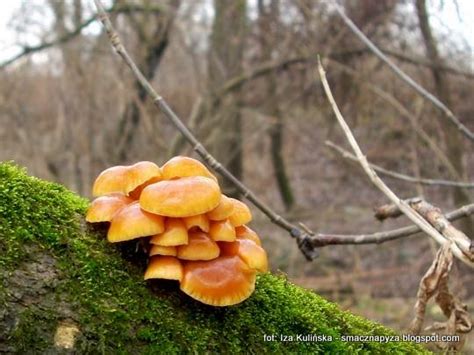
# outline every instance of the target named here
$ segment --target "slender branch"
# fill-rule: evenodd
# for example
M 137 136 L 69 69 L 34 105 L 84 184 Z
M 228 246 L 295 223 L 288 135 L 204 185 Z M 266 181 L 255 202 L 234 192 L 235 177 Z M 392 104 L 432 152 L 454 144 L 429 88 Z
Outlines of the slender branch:
M 474 188 L 474 183 L 460 182 L 445 180 L 437 179 L 417 178 L 390 170 L 384 168 L 370 162 L 370 167 L 374 170 L 380 173 L 393 178 L 412 183 L 416 183 L 424 185 L 450 187 L 458 187 L 471 189 Z M 325 144 L 329 147 L 338 152 L 344 158 L 358 163 L 357 157 L 348 151 L 330 141 L 326 141 Z
M 323 247 L 329 245 L 348 245 L 371 244 L 378 244 L 414 235 L 421 231 L 420 227 L 416 226 L 408 226 L 392 230 L 370 234 L 349 235 L 327 234 L 317 234 L 311 237 L 311 243 L 318 247 Z M 446 219 L 450 221 L 454 221 L 474 214 L 474 204 L 470 204 L 455 210 L 445 215 Z
M 404 72 L 379 49 L 352 21 L 344 12 L 344 10 L 337 4 L 335 8 L 337 12 L 343 20 L 344 22 L 363 43 L 368 46 L 370 50 L 392 70 L 395 74 L 427 100 L 431 102 L 434 106 L 444 113 L 444 114 L 457 128 L 463 134 L 472 141 L 474 141 L 474 133 L 472 132 L 464 125 L 460 121 L 448 107 L 436 97 L 415 81 L 408 75 Z
M 21 52 L 0 64 L 0 70 L 4 69 L 25 56 L 65 43 L 79 35 L 83 30 L 96 20 L 96 16 L 93 15 L 78 26 L 73 30 L 51 41 L 47 41 L 35 46 L 25 46 Z M 104 11 L 111 13 L 121 13 L 144 12 L 161 12 L 164 10 L 163 6 L 150 6 L 146 7 L 129 4 L 118 7 L 112 7 Z
M 309 237 L 307 233 L 277 214 L 266 204 L 236 178 L 211 155 L 168 105 L 164 99 L 156 92 L 138 68 L 128 53 L 123 45 L 108 16 L 99 0 L 94 0 L 96 6 L 98 11 L 98 16 L 106 30 L 112 45 L 116 51 L 130 68 L 138 82 L 152 99 L 155 105 L 171 122 L 183 135 L 193 148 L 203 159 L 210 167 L 230 181 L 242 194 L 268 217 L 275 224 L 288 231 L 292 237 L 296 238 L 298 246 L 308 261 L 317 257 L 318 253 L 314 246 L 309 243 Z
M 328 83 L 325 72 L 323 68 L 320 59 L 318 65 L 319 72 L 324 89 L 329 101 L 338 121 L 346 136 L 359 162 L 374 185 L 380 190 L 414 223 L 437 242 L 442 246 L 449 241 L 405 202 L 398 197 L 378 176 L 376 172 L 371 168 L 369 163 L 360 148 L 357 142 L 339 109 L 335 101 Z M 469 266 L 474 267 L 474 262 L 468 259 L 454 242 L 451 247 L 455 256 Z

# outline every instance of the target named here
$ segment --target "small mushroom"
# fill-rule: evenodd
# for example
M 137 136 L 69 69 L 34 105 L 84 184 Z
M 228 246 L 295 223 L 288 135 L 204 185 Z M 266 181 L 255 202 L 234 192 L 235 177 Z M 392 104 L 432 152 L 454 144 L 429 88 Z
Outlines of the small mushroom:
M 211 222 L 209 233 L 209 236 L 215 241 L 220 241 L 231 242 L 236 240 L 236 232 L 234 227 L 228 219 L 223 221 L 217 221 Z
M 142 210 L 138 202 L 134 202 L 118 211 L 111 221 L 107 236 L 108 241 L 113 243 L 130 240 L 146 236 L 150 236 L 164 232 L 164 218 L 161 216 L 155 215 Z
M 102 196 L 95 199 L 91 204 L 87 212 L 86 217 L 86 221 L 91 223 L 98 222 L 110 222 L 115 214 L 121 209 L 126 206 L 132 203 L 134 200 L 122 194 L 115 193 L 106 196 Z
M 107 195 L 111 193 L 121 193 L 126 195 L 142 184 L 154 178 L 161 178 L 161 170 L 156 164 L 148 161 L 143 161 L 130 166 L 117 166 L 106 169 L 96 179 L 93 186 L 93 196 L 100 196 Z
M 255 231 L 254 231 L 250 228 L 247 226 L 243 225 L 235 228 L 237 238 L 242 239 L 249 239 L 253 241 L 258 245 L 260 246 L 262 245 L 259 237 Z
M 193 176 L 191 177 L 185 177 L 174 180 L 164 180 L 148 186 L 144 189 L 140 197 L 140 204 L 143 209 L 149 212 L 168 217 L 187 217 L 206 213 L 213 209 L 219 204 L 220 198 L 220 190 L 218 184 L 213 180 L 209 178 L 200 176 Z
M 216 306 L 226 306 L 238 304 L 248 298 L 254 290 L 255 286 L 256 272 L 251 269 L 237 256 L 225 256 L 209 261 L 198 261 L 186 262 L 183 269 L 183 278 L 180 285 L 181 290 L 193 298 L 205 304 Z
M 194 176 L 202 176 L 210 178 L 217 182 L 217 178 L 208 170 L 206 166 L 199 161 L 195 159 L 187 157 L 182 156 L 178 156 L 172 158 L 163 165 L 162 168 L 163 179 L 168 180 L 185 177 Z
M 152 244 L 150 249 L 149 256 L 160 255 L 176 256 L 177 254 L 177 248 L 174 246 L 166 246 L 156 245 Z
M 183 220 L 178 218 L 166 218 L 165 223 L 165 231 L 162 233 L 154 236 L 150 239 L 150 243 L 163 246 L 176 246 L 186 244 L 188 243 L 188 233 L 185 224 Z
M 234 205 L 228 196 L 222 195 L 219 203 L 216 208 L 207 213 L 208 218 L 213 221 L 217 221 L 227 219 L 232 213 L 234 209 Z
M 206 215 L 207 214 L 199 214 L 201 215 L 192 216 L 183 218 L 185 224 L 188 231 L 196 229 L 198 229 L 204 232 L 209 232 L 210 224 L 209 225 L 209 220 Z
M 252 216 L 250 211 L 247 205 L 237 199 L 231 198 L 230 199 L 234 207 L 234 209 L 232 213 L 229 217 L 229 219 L 233 226 L 236 227 L 249 223 L 252 219 Z
M 214 259 L 218 257 L 220 252 L 218 245 L 204 232 L 190 232 L 189 237 L 188 244 L 179 246 L 178 247 L 177 258 L 185 260 L 210 260 Z
M 183 277 L 183 267 L 180 261 L 176 258 L 172 256 L 153 256 L 150 260 L 146 271 L 144 277 L 145 280 L 150 279 L 165 279 L 176 280 L 181 281 Z
M 221 251 L 221 255 L 226 256 L 233 256 L 237 255 L 251 268 L 261 272 L 265 272 L 268 271 L 268 260 L 267 255 L 264 249 L 253 241 L 249 239 L 239 239 L 234 242 L 224 242 L 218 243 Z

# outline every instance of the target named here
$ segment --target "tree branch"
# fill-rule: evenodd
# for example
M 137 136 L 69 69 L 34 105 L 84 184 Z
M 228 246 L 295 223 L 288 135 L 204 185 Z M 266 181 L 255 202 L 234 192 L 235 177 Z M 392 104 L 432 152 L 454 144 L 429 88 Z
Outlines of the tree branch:
M 339 124 L 343 130 L 360 164 L 374 185 L 380 190 L 414 223 L 437 242 L 441 245 L 450 242 L 442 235 L 436 229 L 409 206 L 406 202 L 402 200 L 380 179 L 375 171 L 371 168 L 369 163 L 360 148 L 357 142 L 339 109 L 335 101 L 330 88 L 323 68 L 320 59 L 318 65 L 319 72 L 326 95 L 335 114 Z M 469 266 L 474 268 L 474 262 L 467 258 L 457 244 L 452 243 L 451 248 L 455 256 Z
M 230 181 L 242 194 L 268 217 L 275 224 L 289 232 L 292 237 L 296 238 L 298 246 L 308 261 L 312 260 L 318 256 L 317 251 L 309 241 L 309 236 L 307 233 L 277 214 L 242 183 L 237 179 L 211 155 L 168 105 L 164 99 L 156 92 L 138 68 L 124 47 L 107 14 L 101 4 L 99 0 L 94 0 L 96 6 L 98 11 L 98 16 L 106 30 L 112 45 L 116 51 L 129 67 L 137 80 L 152 99 L 155 105 L 171 122 L 183 135 L 193 148 L 203 159 L 210 167 Z
M 406 201 L 412 208 L 426 220 L 447 239 L 457 244 L 466 257 L 472 261 L 474 261 L 474 244 L 464 233 L 453 226 L 447 216 L 444 216 L 440 209 L 419 198 L 413 198 Z M 396 218 L 401 215 L 400 211 L 396 205 L 392 204 L 388 204 L 380 207 L 375 210 L 375 215 L 377 219 L 382 220 L 389 218 Z
M 393 178 L 404 181 L 412 183 L 416 183 L 424 185 L 434 186 L 453 187 L 458 187 L 471 189 L 474 188 L 474 183 L 460 182 L 438 179 L 417 178 L 390 170 L 384 168 L 370 162 L 370 167 L 374 170 L 380 173 Z M 343 158 L 356 162 L 358 162 L 357 157 L 348 151 L 330 141 L 326 141 L 325 145 L 338 152 Z
M 404 72 L 381 51 L 352 21 L 344 12 L 344 11 L 339 5 L 335 5 L 336 12 L 337 12 L 344 22 L 359 39 L 381 60 L 389 66 L 389 67 L 394 73 L 423 97 L 430 102 L 437 108 L 444 113 L 444 114 L 457 128 L 463 134 L 472 141 L 474 141 L 474 133 L 472 132 L 464 125 L 460 121 L 448 107 L 436 97 L 416 82 L 408 75 Z
M 317 247 L 323 247 L 329 245 L 348 245 L 371 244 L 378 244 L 414 235 L 421 231 L 420 227 L 416 226 L 407 226 L 398 229 L 370 234 L 349 235 L 327 234 L 317 234 L 311 237 L 311 243 Z M 474 214 L 474 204 L 470 204 L 455 210 L 445 215 L 446 219 L 450 221 L 454 221 Z
M 73 30 L 53 40 L 44 42 L 35 46 L 25 46 L 21 52 L 0 64 L 0 70 L 4 69 L 25 56 L 65 43 L 79 35 L 83 30 L 96 20 L 96 16 L 93 15 L 78 26 Z M 111 13 L 121 13 L 144 12 L 160 12 L 164 11 L 164 7 L 159 5 L 149 6 L 145 7 L 131 4 L 127 4 L 119 7 L 112 7 L 104 11 Z

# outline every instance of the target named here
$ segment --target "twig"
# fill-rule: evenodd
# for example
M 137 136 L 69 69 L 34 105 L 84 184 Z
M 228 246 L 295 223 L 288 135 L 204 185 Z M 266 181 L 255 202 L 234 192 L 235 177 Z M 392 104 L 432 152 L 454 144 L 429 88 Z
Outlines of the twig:
M 330 88 L 323 68 L 320 59 L 318 62 L 318 68 L 322 83 L 327 97 L 339 123 L 345 134 L 359 162 L 373 184 L 385 194 L 410 220 L 441 245 L 443 245 L 449 241 L 416 212 L 405 202 L 398 197 L 378 176 L 376 172 L 371 168 L 369 163 L 360 148 L 357 142 L 339 109 L 335 101 Z M 474 262 L 468 259 L 459 248 L 457 245 L 453 244 L 451 247 L 454 255 L 466 264 L 474 268 Z
M 420 227 L 416 226 L 407 226 L 398 229 L 370 234 L 350 235 L 324 234 L 317 234 L 311 238 L 312 244 L 318 247 L 323 247 L 329 245 L 348 245 L 371 244 L 378 244 L 394 240 L 405 237 L 411 236 L 421 231 Z M 445 215 L 446 219 L 450 221 L 454 221 L 474 214 L 474 204 L 470 204 L 455 210 Z
M 445 115 L 457 128 L 461 132 L 472 141 L 474 141 L 474 133 L 472 132 L 464 125 L 460 121 L 448 107 L 435 96 L 429 92 L 404 72 L 379 49 L 352 21 L 344 12 L 344 11 L 340 6 L 336 4 L 335 9 L 344 22 L 361 41 L 381 60 L 388 65 L 391 70 L 406 83 L 410 86 L 422 96 L 433 104 L 437 108 L 445 114 Z
M 384 168 L 370 162 L 370 167 L 374 170 L 380 173 L 393 178 L 412 183 L 416 183 L 424 185 L 432 185 L 447 187 L 458 187 L 471 189 L 474 188 L 474 183 L 460 182 L 438 179 L 417 178 L 390 170 Z M 325 144 L 329 147 L 340 153 L 343 158 L 356 162 L 358 162 L 358 158 L 348 151 L 330 141 L 326 141 Z
M 193 148 L 204 160 L 210 167 L 230 181 L 242 194 L 267 216 L 275 224 L 288 231 L 292 237 L 296 238 L 298 246 L 308 261 L 317 257 L 318 253 L 314 246 L 309 241 L 309 237 L 307 233 L 274 212 L 268 205 L 263 202 L 214 158 L 197 139 L 176 114 L 172 110 L 165 101 L 153 88 L 143 75 L 129 55 L 122 43 L 108 16 L 99 0 L 94 0 L 96 6 L 98 11 L 98 16 L 106 30 L 112 45 L 116 51 L 130 68 L 138 82 L 152 99 L 155 105 L 171 122 L 183 135 Z

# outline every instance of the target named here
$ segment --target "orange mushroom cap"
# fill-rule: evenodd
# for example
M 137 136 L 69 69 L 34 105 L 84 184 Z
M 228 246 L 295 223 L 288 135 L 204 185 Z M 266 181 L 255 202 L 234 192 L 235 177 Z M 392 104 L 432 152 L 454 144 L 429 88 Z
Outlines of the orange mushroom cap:
M 220 190 L 218 184 L 210 178 L 199 176 L 187 177 L 174 180 L 166 180 L 155 183 L 148 186 L 144 189 L 140 197 L 140 204 L 143 209 L 149 212 L 168 217 L 187 217 L 205 213 L 213 209 L 219 204 L 220 198 Z
M 91 223 L 98 222 L 110 222 L 114 215 L 122 208 L 133 202 L 133 199 L 121 194 L 110 194 L 112 195 L 103 196 L 96 198 L 91 204 L 87 212 L 86 217 L 86 221 Z
M 235 228 L 237 238 L 244 239 L 248 239 L 254 241 L 257 245 L 261 246 L 261 242 L 259 237 L 255 231 L 254 231 L 250 228 L 247 226 L 243 225 Z
M 190 232 L 189 237 L 188 244 L 179 246 L 178 247 L 177 258 L 185 260 L 210 260 L 214 259 L 218 257 L 220 252 L 218 245 L 205 233 L 201 232 Z
M 234 242 L 224 242 L 218 243 L 221 251 L 221 255 L 228 256 L 233 256 L 237 255 L 251 268 L 261 272 L 265 272 L 268 271 L 268 260 L 266 252 L 261 246 L 257 245 L 254 241 L 247 239 L 239 239 Z
M 223 221 L 217 221 L 211 222 L 209 233 L 209 236 L 215 241 L 220 241 L 231 242 L 236 240 L 236 232 L 234 227 L 228 219 Z
M 232 213 L 229 217 L 230 222 L 236 227 L 249 223 L 252 219 L 252 216 L 250 210 L 247 205 L 242 202 L 238 200 L 233 198 L 229 198 L 231 201 L 234 207 L 234 209 Z
M 204 164 L 197 160 L 192 158 L 182 156 L 174 157 L 165 163 L 162 167 L 163 180 L 170 180 L 175 178 L 179 178 L 193 176 L 202 176 L 210 178 L 217 182 L 217 178 L 210 172 Z
M 193 298 L 205 304 L 216 306 L 226 306 L 238 304 L 248 298 L 254 290 L 255 286 L 256 275 L 255 271 L 250 269 L 238 256 L 225 256 L 209 261 L 193 261 L 185 263 L 183 271 L 183 278 L 180 285 L 181 290 Z
M 228 196 L 222 195 L 219 203 L 217 207 L 207 213 L 208 218 L 211 220 L 215 221 L 227 219 L 232 213 L 234 209 L 234 205 Z
M 183 277 L 183 267 L 180 261 L 176 258 L 172 256 L 153 256 L 150 260 L 146 271 L 144 277 L 145 280 L 150 279 L 165 279 L 176 280 L 181 281 Z
M 100 196 L 112 193 L 122 193 L 126 195 L 142 184 L 153 178 L 161 178 L 161 171 L 159 167 L 152 162 L 147 161 L 143 161 L 130 166 L 117 166 L 106 169 L 96 179 L 93 186 L 93 196 Z
M 152 244 L 149 254 L 151 256 L 157 255 L 161 255 L 176 256 L 177 254 L 177 248 L 174 246 L 166 246 L 156 245 Z
M 184 217 L 183 219 L 185 224 L 188 231 L 192 229 L 197 227 L 199 229 L 204 232 L 209 232 L 210 225 L 209 220 L 206 215 L 207 214 L 201 214 L 196 216 Z
M 158 234 L 164 232 L 164 218 L 161 216 L 155 215 L 142 210 L 138 202 L 134 202 L 118 211 L 111 221 L 107 236 L 110 243 L 125 241 L 147 236 Z
M 172 218 L 167 218 L 165 221 L 165 231 L 162 233 L 154 236 L 150 239 L 150 243 L 163 246 L 175 246 L 179 245 L 188 244 L 188 233 L 184 222 L 182 219 Z

